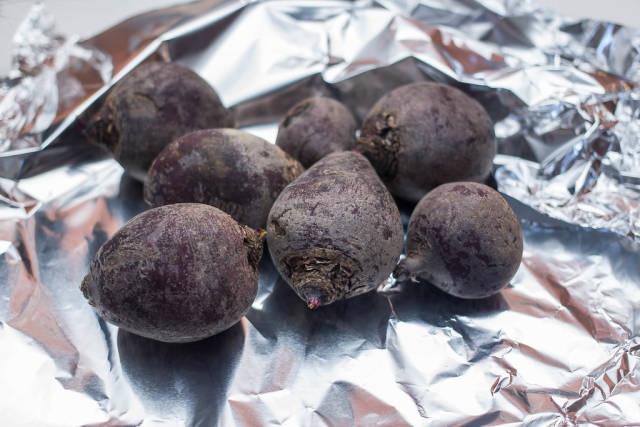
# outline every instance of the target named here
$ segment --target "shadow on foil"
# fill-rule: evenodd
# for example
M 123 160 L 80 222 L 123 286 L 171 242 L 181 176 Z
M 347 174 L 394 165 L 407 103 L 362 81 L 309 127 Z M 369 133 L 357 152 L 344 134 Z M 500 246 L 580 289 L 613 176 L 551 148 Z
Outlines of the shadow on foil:
M 184 419 L 185 416 L 205 425 L 214 425 L 225 401 L 227 389 L 234 372 L 245 341 L 245 333 L 240 322 L 229 329 L 212 337 L 198 342 L 185 344 L 170 344 L 155 341 L 135 335 L 120 329 L 117 340 L 123 371 L 129 378 L 136 392 L 144 397 L 144 402 L 154 407 L 144 409 L 153 414 L 163 414 L 168 418 Z

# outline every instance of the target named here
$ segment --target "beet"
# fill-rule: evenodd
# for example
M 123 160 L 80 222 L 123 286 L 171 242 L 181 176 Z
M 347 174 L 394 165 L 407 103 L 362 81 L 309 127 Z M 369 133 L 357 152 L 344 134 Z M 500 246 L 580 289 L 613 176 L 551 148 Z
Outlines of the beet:
M 300 161 L 306 169 L 323 157 L 332 152 L 351 150 L 355 144 L 355 133 L 357 125 L 352 113 L 341 103 L 333 99 L 324 97 L 317 97 L 303 100 L 290 109 L 281 122 L 279 126 L 276 144 L 286 152 Z
M 254 135 L 236 129 L 209 129 L 194 132 L 181 137 L 164 148 L 154 161 L 149 171 L 144 190 L 145 201 L 153 206 L 185 202 L 205 203 L 216 207 L 231 215 L 236 221 L 254 228 L 264 228 L 270 208 L 283 188 L 304 171 L 298 162 L 276 146 Z
M 398 279 L 417 278 L 425 279 L 449 294 L 462 298 L 483 298 L 498 292 L 507 285 L 516 272 L 521 262 L 523 247 L 522 231 L 516 216 L 500 193 L 485 185 L 471 182 L 456 182 L 441 185 L 427 194 L 418 204 L 411 216 L 408 227 L 406 245 L 407 256 L 397 267 L 394 274 Z
M 248 311 L 257 293 L 258 281 L 257 265 L 262 253 L 262 235 L 246 226 L 240 225 L 229 216 L 216 208 L 202 204 L 175 204 L 148 210 L 131 219 L 99 249 L 81 286 L 82 293 L 103 319 L 130 332 L 152 339 L 168 342 L 191 342 L 211 336 L 232 326 Z
M 402 86 L 386 94 L 372 108 L 363 124 L 360 137 L 356 146 L 370 161 L 390 190 L 395 196 L 414 202 L 418 201 L 430 190 L 443 183 L 457 181 L 472 181 L 481 182 L 488 178 L 497 147 L 492 122 L 486 111 L 479 103 L 456 88 L 433 82 L 421 82 Z
M 174 63 L 152 62 L 143 65 L 133 71 L 119 82 L 108 95 L 99 111 L 93 116 L 88 124 L 87 133 L 90 141 L 105 144 L 113 153 L 117 161 L 124 167 L 127 172 L 140 181 L 144 181 L 147 171 L 153 160 L 164 147 L 176 138 L 194 130 L 221 127 L 235 127 L 235 122 L 231 113 L 223 105 L 214 89 L 196 73 L 185 67 Z
M 393 199 L 365 157 L 355 152 L 340 152 L 330 154 L 319 161 L 283 190 L 271 209 L 267 223 L 267 241 L 272 260 L 282 276 L 309 308 L 314 308 L 364 293 L 375 288 L 390 275 L 401 253 L 403 240 L 403 230 L 399 211 Z

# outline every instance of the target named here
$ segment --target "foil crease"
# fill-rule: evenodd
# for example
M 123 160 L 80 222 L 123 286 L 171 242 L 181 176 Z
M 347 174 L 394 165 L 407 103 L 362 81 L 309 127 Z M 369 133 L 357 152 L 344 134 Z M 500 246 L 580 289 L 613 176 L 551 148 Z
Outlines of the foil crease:
M 223 2 L 211 0 L 182 5 L 136 16 L 86 41 L 59 34 L 42 6 L 35 7 L 16 34 L 13 71 L 0 85 L 0 297 L 0 418 L 5 425 L 69 426 L 188 425 L 637 425 L 640 421 L 640 270 L 638 266 L 640 129 L 640 32 L 619 25 L 564 17 L 537 7 L 534 2 L 503 0 L 320 1 Z M 130 179 L 104 149 L 86 144 L 81 126 L 109 88 L 140 62 L 150 59 L 172 60 L 190 66 L 211 83 L 245 129 L 273 141 L 279 118 L 302 97 L 324 94 L 344 101 L 361 121 L 374 101 L 388 90 L 409 82 L 432 79 L 457 85 L 483 103 L 494 120 L 500 146 L 494 176 L 521 220 L 525 241 L 524 261 L 509 287 L 494 297 L 470 302 L 450 297 L 424 283 L 388 283 L 371 293 L 310 312 L 279 277 L 266 254 L 260 265 L 260 291 L 248 315 L 228 331 L 198 343 L 169 346 L 121 331 L 98 318 L 79 292 L 79 284 L 95 251 L 128 219 L 145 209 L 140 184 Z M 406 224 L 412 206 L 400 206 Z
M 66 116 L 92 93 L 101 87 L 111 79 L 112 67 L 111 58 L 99 50 L 81 46 L 77 37 L 65 37 L 56 31 L 53 17 L 46 10 L 43 4 L 36 4 L 19 27 L 13 39 L 13 49 L 9 76 L 0 82 L 0 155 L 5 156 L 42 149 L 45 145 L 43 137 L 47 131 Z

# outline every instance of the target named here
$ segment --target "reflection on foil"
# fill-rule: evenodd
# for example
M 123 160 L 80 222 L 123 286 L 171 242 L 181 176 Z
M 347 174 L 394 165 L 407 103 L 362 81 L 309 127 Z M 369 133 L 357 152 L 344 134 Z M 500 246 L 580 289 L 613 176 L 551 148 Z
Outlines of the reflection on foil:
M 640 91 L 640 33 L 618 25 L 569 19 L 539 8 L 529 0 L 444 0 L 356 2 L 232 2 L 208 0 L 138 15 L 85 42 L 59 35 L 42 7 L 36 7 L 16 35 L 13 74 L 0 83 L 0 130 L 4 146 L 0 161 L 0 350 L 0 413 L 3 424 L 12 425 L 439 425 L 630 425 L 640 421 L 640 246 Z M 100 103 L 109 86 L 146 58 L 179 61 L 193 68 L 214 86 L 244 128 L 273 140 L 279 119 L 290 106 L 306 96 L 324 94 L 344 101 L 361 121 L 374 101 L 393 87 L 431 78 L 460 86 L 485 105 L 495 122 L 501 153 L 496 159 L 495 178 L 520 217 L 526 242 L 523 262 L 511 285 L 497 296 L 477 301 L 457 300 L 425 284 L 402 283 L 310 312 L 278 276 L 267 255 L 260 264 L 260 290 L 248 316 L 230 330 L 202 342 L 185 345 L 162 344 L 131 335 L 99 320 L 77 288 L 94 253 L 125 221 L 145 209 L 141 184 L 127 177 L 105 150 L 87 144 L 82 134 L 83 115 Z M 400 206 L 406 223 L 412 206 Z
M 112 71 L 111 59 L 99 50 L 82 47 L 76 37 L 67 38 L 56 32 L 53 17 L 47 13 L 43 4 L 36 4 L 18 28 L 13 40 L 12 68 L 8 77 L 0 82 L 0 152 L 5 156 L 39 148 L 43 141 L 42 134 L 55 123 L 65 117 L 91 93 L 109 81 Z

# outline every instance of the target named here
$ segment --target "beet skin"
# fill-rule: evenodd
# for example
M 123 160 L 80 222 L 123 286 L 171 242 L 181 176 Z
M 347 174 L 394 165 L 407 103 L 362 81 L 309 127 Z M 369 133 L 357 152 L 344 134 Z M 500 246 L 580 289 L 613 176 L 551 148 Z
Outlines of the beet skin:
M 100 317 L 113 324 L 138 335 L 165 342 L 191 342 L 211 336 L 231 327 L 248 311 L 257 293 L 258 279 L 257 264 L 262 254 L 262 239 L 259 233 L 234 221 L 230 216 L 213 207 L 202 204 L 175 204 L 148 210 L 130 220 L 99 249 L 81 286 L 81 290 Z
M 282 190 L 287 185 L 303 172 L 303 167 L 298 162 L 276 146 L 254 135 L 236 129 L 208 129 L 187 134 L 168 145 L 157 157 L 149 170 L 144 190 L 145 201 L 153 206 L 185 202 L 204 203 L 217 207 L 230 215 L 239 222 L 254 228 L 264 228 L 270 208 Z
M 471 181 L 482 182 L 488 178 L 497 147 L 492 122 L 486 111 L 479 103 L 456 88 L 434 82 L 420 82 L 399 87 L 386 94 L 374 105 L 364 122 L 356 148 L 368 158 L 393 195 L 415 203 L 432 189 L 441 184 L 456 181 Z
M 185 67 L 174 63 L 152 62 L 143 65 L 133 71 L 115 86 L 107 96 L 103 105 L 88 124 L 87 133 L 90 141 L 105 144 L 114 154 L 115 158 L 131 176 L 141 181 L 145 180 L 146 173 L 153 160 L 164 147 L 176 138 L 189 132 L 201 129 L 221 127 L 235 127 L 235 122 L 231 113 L 223 105 L 214 89 L 196 73 Z
M 306 169 L 326 155 L 332 152 L 351 150 L 355 144 L 355 133 L 357 125 L 352 113 L 341 103 L 331 98 L 323 97 L 317 97 L 303 100 L 290 109 L 281 122 L 279 126 L 276 144 L 286 152 L 300 161 Z
M 462 298 L 484 298 L 496 293 L 506 286 L 515 274 L 521 262 L 523 247 L 522 231 L 516 216 L 500 193 L 485 185 L 471 182 L 455 182 L 442 185 L 431 191 L 418 203 L 409 221 L 406 245 L 407 258 L 401 261 L 393 275 L 400 279 L 417 278 L 425 279 L 449 294 Z
M 267 223 L 267 235 L 268 247 L 273 261 L 280 274 L 307 305 L 313 308 L 367 292 L 375 288 L 389 276 L 396 264 L 402 249 L 403 229 L 399 211 L 393 199 L 365 157 L 355 152 L 339 152 L 330 154 L 319 161 L 283 190 L 271 209 Z

